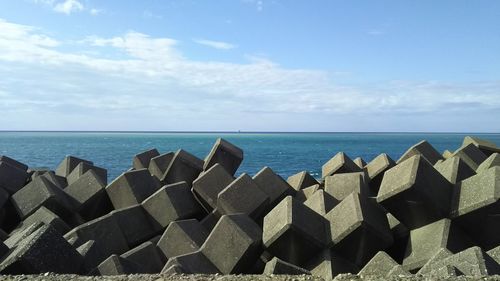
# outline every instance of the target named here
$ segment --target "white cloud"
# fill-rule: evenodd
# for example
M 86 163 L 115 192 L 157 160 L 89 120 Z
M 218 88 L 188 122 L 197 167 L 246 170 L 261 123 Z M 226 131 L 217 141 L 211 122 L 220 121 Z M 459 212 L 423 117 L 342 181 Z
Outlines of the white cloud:
M 193 40 L 195 43 L 211 47 L 217 49 L 223 50 L 227 50 L 236 48 L 236 45 L 231 44 L 226 42 L 209 40 L 203 39 L 193 39 Z
M 94 16 L 96 16 L 103 13 L 104 11 L 105 10 L 93 8 L 89 10 L 89 13 Z
M 39 28 L 7 22 L 0 19 L 0 90 L 2 97 L 0 101 L 0 129 L 15 129 L 190 130 L 311 130 L 322 131 L 345 130 L 355 131 L 400 130 L 416 130 L 430 126 L 436 130 L 464 130 L 464 126 L 470 126 L 471 130 L 500 130 L 500 124 L 494 120 L 500 120 L 500 80 L 461 84 L 427 81 L 396 81 L 367 86 L 344 86 L 332 81 L 331 73 L 316 70 L 284 68 L 269 59 L 253 58 L 246 63 L 232 63 L 192 60 L 183 55 L 178 41 L 171 38 L 155 38 L 145 34 L 131 31 L 123 35 L 106 38 L 95 36 L 82 39 L 79 46 L 87 52 L 68 52 L 55 47 L 65 45 L 64 41 L 46 35 Z M 114 57 L 99 55 L 107 52 L 122 54 Z M 37 119 L 36 125 L 29 121 Z
M 57 12 L 66 14 L 68 15 L 74 12 L 84 11 L 84 8 L 83 4 L 76 0 L 65 0 L 64 2 L 60 2 L 55 5 L 53 9 Z

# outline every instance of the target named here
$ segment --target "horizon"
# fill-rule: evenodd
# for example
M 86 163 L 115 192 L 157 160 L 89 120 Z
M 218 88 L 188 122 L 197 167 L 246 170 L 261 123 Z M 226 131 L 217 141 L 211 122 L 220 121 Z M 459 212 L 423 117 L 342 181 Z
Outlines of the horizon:
M 169 0 L 164 1 L 30 0 L 12 1 L 0 0 L 0 131 L 121 132 L 199 132 L 300 133 L 499 133 L 500 126 L 500 2 L 491 0 L 473 2 L 462 0 L 431 1 L 385 0 L 380 2 L 336 1 L 222 0 L 217 2 Z

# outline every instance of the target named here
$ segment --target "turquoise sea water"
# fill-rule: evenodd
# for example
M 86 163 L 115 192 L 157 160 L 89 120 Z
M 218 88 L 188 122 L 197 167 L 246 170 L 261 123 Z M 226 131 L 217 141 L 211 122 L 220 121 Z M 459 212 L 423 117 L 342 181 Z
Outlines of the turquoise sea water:
M 421 140 L 427 140 L 442 153 L 445 149 L 456 150 L 461 144 L 464 136 L 469 134 L 455 134 L 389 133 L 224 133 L 110 133 L 68 132 L 0 132 L 0 155 L 6 155 L 25 163 L 31 167 L 46 167 L 54 169 L 67 154 L 93 161 L 95 165 L 108 169 L 110 181 L 131 166 L 132 157 L 139 152 L 155 147 L 162 153 L 182 148 L 203 159 L 218 137 L 223 137 L 244 150 L 244 160 L 237 174 L 244 172 L 253 175 L 264 166 L 268 166 L 284 177 L 306 169 L 315 176 L 319 176 L 323 164 L 338 152 L 343 151 L 353 159 L 360 156 L 368 162 L 381 153 L 386 153 L 396 160 L 407 148 Z M 500 146 L 500 134 L 474 134 L 474 135 L 494 142 Z

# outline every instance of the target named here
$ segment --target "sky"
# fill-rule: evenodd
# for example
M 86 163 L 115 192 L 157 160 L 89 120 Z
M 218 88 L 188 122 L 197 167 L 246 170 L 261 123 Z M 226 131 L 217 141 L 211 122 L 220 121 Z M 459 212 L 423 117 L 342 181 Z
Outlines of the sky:
M 500 132 L 500 1 L 492 0 L 384 0 L 380 1 L 334 0 L 91 0 L 0 0 L 0 130 L 177 131 L 239 131 L 412 132 Z

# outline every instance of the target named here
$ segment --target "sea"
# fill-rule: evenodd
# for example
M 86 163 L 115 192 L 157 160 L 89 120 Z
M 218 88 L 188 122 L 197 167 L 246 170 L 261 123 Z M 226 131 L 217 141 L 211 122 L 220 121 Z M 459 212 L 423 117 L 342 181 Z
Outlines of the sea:
M 351 159 L 362 157 L 367 163 L 381 153 L 385 153 L 396 160 L 412 145 L 422 140 L 428 140 L 440 153 L 447 149 L 453 151 L 461 146 L 464 137 L 470 135 L 485 139 L 500 145 L 500 134 L 429 133 L 246 133 L 241 132 L 233 133 L 194 133 L 124 132 L 0 132 L 0 155 L 5 155 L 22 162 L 31 167 L 55 169 L 65 156 L 70 155 L 92 161 L 95 165 L 108 169 L 108 181 L 112 180 L 131 167 L 134 155 L 154 147 L 162 154 L 181 148 L 204 160 L 218 137 L 223 138 L 243 149 L 245 158 L 236 174 L 247 173 L 252 176 L 266 165 L 284 178 L 301 171 L 307 171 L 316 177 L 321 177 L 321 166 L 338 152 L 345 152 Z

